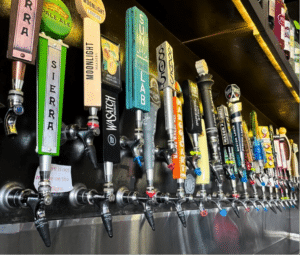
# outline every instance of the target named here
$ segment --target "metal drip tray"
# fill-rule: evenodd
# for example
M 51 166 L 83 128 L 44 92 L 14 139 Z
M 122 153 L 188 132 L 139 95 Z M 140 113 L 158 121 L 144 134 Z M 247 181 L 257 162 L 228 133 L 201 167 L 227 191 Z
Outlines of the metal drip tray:
M 1 246 L 0 253 L 47 253 L 99 253 L 114 254 L 123 253 L 132 254 L 143 253 L 178 254 L 182 253 L 209 254 L 231 253 L 235 254 L 272 253 L 294 253 L 299 251 L 299 231 L 298 210 L 286 210 L 279 215 L 271 212 L 257 211 L 252 210 L 249 214 L 240 206 L 241 218 L 238 219 L 232 210 L 229 211 L 227 217 L 223 217 L 219 214 L 217 209 L 209 209 L 207 217 L 201 217 L 198 210 L 185 211 L 187 222 L 187 228 L 183 228 L 175 212 L 154 213 L 156 230 L 152 231 L 143 214 L 113 216 L 113 228 L 114 234 L 113 238 L 109 238 L 104 228 L 100 217 L 59 220 L 49 221 L 52 243 L 52 247 L 46 248 L 43 244 L 33 223 L 25 223 L 0 225 L 1 232 L 0 237 Z

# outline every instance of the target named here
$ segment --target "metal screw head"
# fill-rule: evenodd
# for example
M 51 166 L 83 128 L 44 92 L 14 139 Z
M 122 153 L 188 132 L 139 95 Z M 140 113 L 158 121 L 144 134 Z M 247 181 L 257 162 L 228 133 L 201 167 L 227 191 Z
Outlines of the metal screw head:
M 48 194 L 44 196 L 44 199 L 45 205 L 50 205 L 52 203 L 53 199 L 53 197 L 49 194 Z
M 110 202 L 114 202 L 115 200 L 115 195 L 114 194 L 110 194 L 108 197 L 108 201 Z

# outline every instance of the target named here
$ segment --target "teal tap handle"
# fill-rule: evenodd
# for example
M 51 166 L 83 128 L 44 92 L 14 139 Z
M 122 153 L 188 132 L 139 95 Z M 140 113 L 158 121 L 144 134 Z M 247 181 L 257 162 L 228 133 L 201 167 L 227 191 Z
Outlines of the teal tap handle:
M 126 109 L 142 110 L 144 112 L 150 112 L 150 99 L 149 76 L 149 50 L 148 27 L 148 19 L 146 15 L 140 10 L 136 7 L 131 7 L 126 12 L 126 27 L 125 31 L 126 39 Z

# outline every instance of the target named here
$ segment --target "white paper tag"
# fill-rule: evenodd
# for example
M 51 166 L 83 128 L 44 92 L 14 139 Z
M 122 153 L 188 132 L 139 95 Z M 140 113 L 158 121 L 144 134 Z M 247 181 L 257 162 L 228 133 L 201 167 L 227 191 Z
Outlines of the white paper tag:
M 72 183 L 71 170 L 71 166 L 60 165 L 56 164 L 52 164 L 51 167 L 50 179 L 51 187 L 51 193 L 64 192 L 68 192 L 72 190 L 73 188 Z M 35 175 L 34 184 L 36 190 L 38 190 L 38 184 L 40 181 L 40 176 L 39 167 L 38 167 Z

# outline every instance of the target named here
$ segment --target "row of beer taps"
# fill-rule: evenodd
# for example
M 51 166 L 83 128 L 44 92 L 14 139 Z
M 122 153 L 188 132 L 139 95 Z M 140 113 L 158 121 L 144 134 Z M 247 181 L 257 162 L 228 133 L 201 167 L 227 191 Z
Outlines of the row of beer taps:
M 136 7 L 129 8 L 126 13 L 126 82 L 126 108 L 135 112 L 135 131 L 132 139 L 120 135 L 118 95 L 122 89 L 119 45 L 100 35 L 100 25 L 105 19 L 106 12 L 101 0 L 94 13 L 79 0 L 75 0 L 76 6 L 84 22 L 84 107 L 90 112 L 86 126 L 82 127 L 77 124 L 65 125 L 61 120 L 67 45 L 62 40 L 70 33 L 72 25 L 71 15 L 65 5 L 60 1 L 54 2 L 69 15 L 62 15 L 61 19 L 68 17 L 64 24 L 68 23 L 70 28 L 62 33 L 56 29 L 61 25 L 54 20 L 55 28 L 40 28 L 42 9 L 50 7 L 39 2 L 33 9 L 26 4 L 23 8 L 37 18 L 29 24 L 33 30 L 32 52 L 17 56 L 13 50 L 15 41 L 22 42 L 21 38 L 14 40 L 15 30 L 23 29 L 15 26 L 18 9 L 12 9 L 10 30 L 9 47 L 8 58 L 13 60 L 13 88 L 9 93 L 8 99 L 9 109 L 5 118 L 5 131 L 8 136 L 17 136 L 16 123 L 17 117 L 24 113 L 22 89 L 26 64 L 35 64 L 35 55 L 38 59 L 37 84 L 37 152 L 39 156 L 40 177 L 38 192 L 25 188 L 20 183 L 8 183 L 0 189 L 0 208 L 9 211 L 21 208 L 31 208 L 37 230 L 48 248 L 51 244 L 48 220 L 44 209 L 53 202 L 50 179 L 52 156 L 59 156 L 59 149 L 66 141 L 79 139 L 83 142 L 85 151 L 95 169 L 100 170 L 93 141 L 96 136 L 102 136 L 103 145 L 104 179 L 103 191 L 99 192 L 93 189 L 89 189 L 83 184 L 75 184 L 69 195 L 70 204 L 75 207 L 95 204 L 100 211 L 102 220 L 109 237 L 113 237 L 112 220 L 109 204 L 116 201 L 119 206 L 123 207 L 129 204 L 142 204 L 145 217 L 154 231 L 153 205 L 168 204 L 173 205 L 182 224 L 186 228 L 186 219 L 182 204 L 187 202 L 197 204 L 201 216 L 207 216 L 206 203 L 212 203 L 217 206 L 222 216 L 227 216 L 227 211 L 222 204 L 229 204 L 239 218 L 238 204 L 242 205 L 248 212 L 250 203 L 258 211 L 258 203 L 266 212 L 268 207 L 276 213 L 273 203 L 280 212 L 281 208 L 297 206 L 297 202 L 295 187 L 298 183 L 298 175 L 294 174 L 294 183 L 288 176 L 285 156 L 288 144 L 283 136 L 275 135 L 272 130 L 258 130 L 257 117 L 253 114 L 252 138 L 247 134 L 242 118 L 242 107 L 239 88 L 234 84 L 228 86 L 225 92 L 230 113 L 223 104 L 215 111 L 211 90 L 214 82 L 205 61 L 196 61 L 197 83 L 187 80 L 180 85 L 175 79 L 175 69 L 172 46 L 166 41 L 156 48 L 158 78 L 149 78 L 149 49 L 148 20 L 146 15 Z M 120 163 L 120 149 L 130 151 L 137 166 L 146 171 L 147 187 L 145 195 L 122 186 L 115 194 L 113 184 L 113 165 Z M 163 160 L 177 182 L 177 194 L 162 193 L 154 187 L 155 163 L 157 159 Z M 155 147 L 155 139 L 157 113 L 161 105 L 161 93 L 163 94 L 165 128 L 168 138 L 166 149 Z M 206 185 L 210 184 L 210 171 L 214 175 L 218 188 L 217 193 L 207 194 Z M 228 195 L 223 193 L 224 169 L 232 184 L 232 194 Z M 194 149 L 186 156 L 184 136 L 186 130 Z M 237 178 L 242 182 L 244 194 L 240 197 L 237 189 Z M 100 68 L 90 68 L 95 64 L 91 55 L 104 63 Z M 248 178 L 253 188 L 254 197 L 250 197 L 247 190 Z M 264 144 L 268 144 L 271 149 L 270 155 L 264 155 Z M 262 133 L 268 141 L 264 142 L 259 139 L 258 131 Z M 258 198 L 257 185 L 262 188 L 262 198 Z M 270 199 L 266 197 L 265 186 L 269 187 Z M 100 110 L 102 114 L 101 128 L 98 114 Z M 264 165 L 275 160 L 275 164 L 267 167 Z M 193 174 L 187 174 L 187 168 L 192 170 Z M 102 49 L 99 40 L 93 40 L 101 37 Z M 93 69 L 95 78 L 89 73 Z M 273 187 L 277 195 L 274 200 Z M 298 148 L 294 145 L 294 155 Z M 201 187 L 196 192 L 194 187 Z

